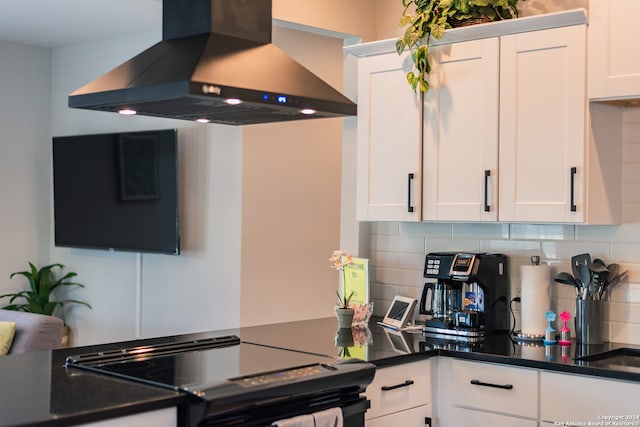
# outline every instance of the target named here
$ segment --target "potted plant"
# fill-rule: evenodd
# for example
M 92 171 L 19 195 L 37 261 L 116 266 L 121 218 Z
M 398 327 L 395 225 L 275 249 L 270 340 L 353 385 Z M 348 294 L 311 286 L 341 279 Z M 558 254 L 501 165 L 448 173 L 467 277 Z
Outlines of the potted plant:
M 54 298 L 56 291 L 62 288 L 72 286 L 85 287 L 81 284 L 70 280 L 78 275 L 74 272 L 70 272 L 58 277 L 54 274 L 53 270 L 57 268 L 61 270 L 64 269 L 64 265 L 57 263 L 44 266 L 39 269 L 29 261 L 30 270 L 15 272 L 10 275 L 10 279 L 17 275 L 25 276 L 29 283 L 29 289 L 17 292 L 0 295 L 0 299 L 5 298 L 9 298 L 9 304 L 2 309 L 30 312 L 52 316 L 57 307 L 62 307 L 66 304 L 79 304 L 91 308 L 88 303 L 74 299 L 69 299 L 59 300 Z
M 430 89 L 427 78 L 430 71 L 428 59 L 429 42 L 430 36 L 440 40 L 446 29 L 460 26 L 506 19 L 510 19 L 519 15 L 517 4 L 519 0 L 402 0 L 404 8 L 400 22 L 400 27 L 407 27 L 403 37 L 399 38 L 396 43 L 396 51 L 400 54 L 408 47 L 415 68 L 405 76 L 415 92 L 418 88 L 422 92 L 426 92 Z
M 344 294 L 341 298 L 339 291 L 336 291 L 339 301 L 335 309 L 340 329 L 341 328 L 350 328 L 353 321 L 354 310 L 350 305 L 350 301 L 353 295 L 353 291 L 348 297 Z M 343 284 L 344 282 L 344 266 L 353 263 L 353 257 L 342 250 L 334 250 L 329 260 L 332 268 L 342 272 L 343 276 Z
M 338 320 L 339 328 L 351 328 L 355 311 L 350 305 L 350 301 L 353 295 L 353 290 L 348 297 L 345 296 L 341 297 L 339 293 L 336 291 L 338 298 L 339 303 L 336 306 L 336 313 Z

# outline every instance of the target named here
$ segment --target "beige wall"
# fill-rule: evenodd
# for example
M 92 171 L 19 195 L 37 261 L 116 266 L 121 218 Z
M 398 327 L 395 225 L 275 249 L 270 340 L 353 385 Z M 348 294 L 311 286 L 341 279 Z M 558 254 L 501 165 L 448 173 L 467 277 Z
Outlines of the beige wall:
M 526 0 L 520 2 L 519 8 L 521 12 L 521 16 L 527 16 L 573 9 L 580 8 L 584 8 L 588 10 L 589 6 L 589 0 Z
M 376 13 L 375 3 L 369 0 L 272 0 L 272 18 L 342 33 L 358 35 L 365 41 L 375 40 L 375 30 L 374 25 Z
M 376 21 L 375 36 L 378 39 L 384 39 L 393 38 L 401 36 L 404 30 L 398 26 L 399 21 L 403 8 L 401 0 L 376 0 L 376 8 L 375 23 Z M 573 9 L 580 8 L 588 9 L 589 5 L 589 0 L 525 0 L 519 2 L 519 9 L 522 17 L 527 16 Z
M 247 126 L 243 128 L 243 161 L 241 304 L 241 322 L 242 326 L 321 317 L 331 315 L 338 281 L 337 273 L 329 267 L 328 259 L 333 249 L 338 249 L 340 237 L 340 179 L 342 128 L 342 119 L 318 119 L 307 121 Z M 342 87 L 342 39 L 326 37 L 283 28 L 274 28 L 274 42 L 287 53 L 340 91 Z

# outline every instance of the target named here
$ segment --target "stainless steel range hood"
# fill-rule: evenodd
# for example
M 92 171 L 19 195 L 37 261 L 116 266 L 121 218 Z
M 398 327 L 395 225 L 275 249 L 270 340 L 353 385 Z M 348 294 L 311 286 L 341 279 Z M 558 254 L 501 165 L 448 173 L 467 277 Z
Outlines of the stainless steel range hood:
M 69 107 L 114 112 L 236 125 L 355 115 L 358 107 L 346 97 L 299 64 L 271 43 L 272 21 L 271 0 L 163 0 L 163 40 L 121 65 L 69 95 Z

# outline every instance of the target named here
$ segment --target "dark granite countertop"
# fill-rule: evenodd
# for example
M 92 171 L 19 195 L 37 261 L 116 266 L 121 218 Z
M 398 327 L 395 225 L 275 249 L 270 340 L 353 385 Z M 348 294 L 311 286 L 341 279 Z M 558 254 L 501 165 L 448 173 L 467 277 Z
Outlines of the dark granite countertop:
M 378 325 L 378 318 L 373 318 L 367 327 L 370 340 L 359 346 L 356 340 L 366 334 L 353 329 L 354 343 L 345 343 L 351 356 L 360 357 L 381 367 L 409 362 L 418 359 L 437 355 L 541 369 L 575 374 L 579 374 L 640 382 L 640 361 L 625 365 L 611 363 L 604 360 L 588 362 L 576 359 L 582 357 L 620 348 L 629 348 L 640 350 L 640 346 L 612 343 L 582 346 L 574 342 L 569 346 L 545 346 L 537 344 L 515 342 L 506 334 L 487 337 L 483 343 L 471 345 L 446 342 L 425 338 L 420 331 L 414 332 L 396 332 Z M 345 337 L 338 337 L 337 319 L 328 318 L 244 328 L 241 331 L 241 340 L 319 354 L 340 357 L 344 354 L 337 341 Z
M 33 352 L 22 354 L 0 357 L 0 426 L 63 426 L 74 425 L 180 405 L 186 402 L 186 397 L 182 394 L 118 379 L 74 370 L 67 370 L 64 366 L 64 355 L 57 352 Z
M 321 356 L 361 358 L 382 367 L 396 365 L 435 356 L 444 356 L 569 373 L 640 382 L 640 366 L 607 364 L 603 361 L 584 362 L 575 358 L 623 347 L 640 348 L 623 344 L 607 343 L 595 346 L 579 346 L 574 343 L 569 347 L 520 345 L 514 342 L 506 335 L 488 337 L 482 344 L 471 346 L 432 341 L 423 337 L 420 331 L 398 333 L 379 326 L 374 317 L 367 328 L 353 329 L 350 334 L 337 328 L 337 320 L 334 317 L 157 338 L 94 346 L 63 349 L 50 352 L 39 352 L 0 357 L 0 427 L 17 426 L 67 426 L 175 406 L 181 407 L 187 403 L 187 396 L 176 392 L 64 367 L 66 356 L 110 349 L 234 334 L 246 342 L 294 350 Z

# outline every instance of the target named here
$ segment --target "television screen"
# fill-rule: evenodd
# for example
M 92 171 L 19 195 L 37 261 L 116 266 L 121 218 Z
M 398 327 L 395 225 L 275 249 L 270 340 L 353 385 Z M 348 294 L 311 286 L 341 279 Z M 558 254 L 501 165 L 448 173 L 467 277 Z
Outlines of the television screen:
M 53 137 L 54 214 L 55 246 L 93 248 L 174 254 L 179 254 L 177 142 L 177 131 L 173 129 L 136 132 Z

